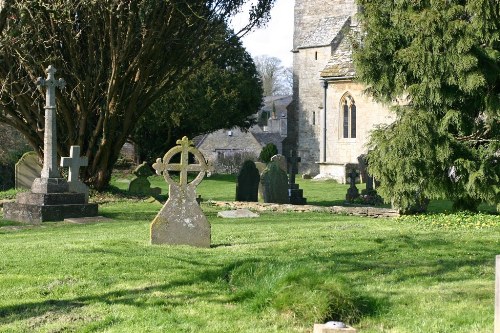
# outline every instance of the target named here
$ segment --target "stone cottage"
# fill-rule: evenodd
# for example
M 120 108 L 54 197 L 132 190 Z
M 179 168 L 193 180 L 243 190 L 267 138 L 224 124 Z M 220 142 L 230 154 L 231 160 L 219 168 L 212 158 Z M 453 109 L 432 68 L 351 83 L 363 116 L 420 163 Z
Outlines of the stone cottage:
M 386 106 L 377 103 L 364 93 L 365 86 L 355 81 L 356 73 L 352 59 L 352 37 L 359 28 L 356 16 L 358 9 L 355 0 L 295 0 L 295 22 L 293 46 L 293 100 L 289 109 L 288 130 L 288 145 L 295 146 L 302 161 L 299 172 L 334 179 L 345 184 L 348 165 L 358 164 L 358 157 L 367 152 L 366 144 L 369 139 L 369 132 L 378 124 L 394 122 L 395 117 Z
M 219 130 L 211 133 L 195 137 L 193 141 L 195 145 L 209 162 L 213 162 L 217 173 L 236 172 L 240 165 L 230 168 L 223 166 L 221 162 L 233 159 L 239 163 L 248 158 L 256 159 L 265 145 L 272 143 L 277 147 L 280 154 L 283 153 L 283 142 L 287 134 L 287 123 L 288 113 L 287 108 L 293 98 L 290 96 L 269 96 L 264 99 L 263 106 L 255 116 L 257 119 L 258 124 L 253 126 L 247 131 L 243 131 L 238 128 L 226 129 Z

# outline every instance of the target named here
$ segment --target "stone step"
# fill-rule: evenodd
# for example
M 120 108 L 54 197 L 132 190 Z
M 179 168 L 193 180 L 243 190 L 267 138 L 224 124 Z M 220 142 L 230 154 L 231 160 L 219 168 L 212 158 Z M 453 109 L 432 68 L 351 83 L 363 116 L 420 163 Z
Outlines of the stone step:
M 27 204 L 16 202 L 4 203 L 4 219 L 31 224 L 38 224 L 47 221 L 62 221 L 66 218 L 77 217 L 88 217 L 97 216 L 98 212 L 98 205 L 94 203 L 88 204 L 73 204 L 51 205 L 39 205 Z

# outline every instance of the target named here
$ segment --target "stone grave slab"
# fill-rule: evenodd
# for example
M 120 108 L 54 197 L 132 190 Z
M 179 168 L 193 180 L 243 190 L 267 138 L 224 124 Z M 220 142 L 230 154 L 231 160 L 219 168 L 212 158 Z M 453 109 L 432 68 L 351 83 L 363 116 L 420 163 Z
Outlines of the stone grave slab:
M 199 247 L 210 247 L 211 241 L 211 226 L 202 211 L 196 199 L 196 187 L 203 179 L 206 173 L 212 170 L 212 166 L 208 165 L 202 154 L 194 147 L 192 142 L 186 136 L 177 141 L 178 146 L 172 148 L 164 155 L 163 160 L 159 157 L 153 167 L 159 175 L 163 174 L 165 180 L 169 185 L 169 198 L 152 222 L 150 230 L 151 244 L 157 244 L 187 245 Z M 171 178 L 169 173 L 169 172 L 176 171 L 180 173 L 178 182 Z M 198 174 L 193 181 L 188 182 L 188 172 L 197 172 Z M 176 154 L 180 154 L 180 163 L 171 163 L 170 161 Z M 198 163 L 189 164 L 189 154 L 193 155 Z
M 31 151 L 24 154 L 15 165 L 15 189 L 30 189 L 32 185 L 34 180 L 40 176 L 42 168 L 42 166 L 39 161 L 38 156 L 35 152 Z
M 217 216 L 223 218 L 255 218 L 260 217 L 260 215 L 251 211 L 247 209 L 236 209 L 238 210 L 234 210 L 222 211 L 218 212 Z
M 70 218 L 66 218 L 65 217 L 64 222 L 79 224 L 86 224 L 95 223 L 106 222 L 110 222 L 114 221 L 112 219 L 101 216 L 95 216 L 91 217 L 82 217 Z

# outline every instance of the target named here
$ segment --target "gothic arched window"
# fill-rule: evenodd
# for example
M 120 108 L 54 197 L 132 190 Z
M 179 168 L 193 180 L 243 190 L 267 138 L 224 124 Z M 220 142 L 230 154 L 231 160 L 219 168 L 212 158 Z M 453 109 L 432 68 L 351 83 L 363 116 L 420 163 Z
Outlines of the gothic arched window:
M 357 111 L 355 102 L 352 96 L 347 92 L 341 99 L 341 113 L 343 128 L 343 133 L 342 138 L 356 138 L 356 113 Z

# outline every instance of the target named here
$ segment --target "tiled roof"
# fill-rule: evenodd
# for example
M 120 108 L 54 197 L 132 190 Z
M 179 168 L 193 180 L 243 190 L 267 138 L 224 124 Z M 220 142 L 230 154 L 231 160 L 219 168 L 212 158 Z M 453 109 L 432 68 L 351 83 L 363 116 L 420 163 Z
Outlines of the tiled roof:
M 305 48 L 312 47 L 325 46 L 330 45 L 337 36 L 342 29 L 350 20 L 350 16 L 338 16 L 334 17 L 323 18 L 317 22 L 315 29 L 309 33 L 305 33 L 302 37 L 298 44 L 297 48 Z
M 352 40 L 350 37 L 355 30 L 355 27 L 351 27 L 348 33 L 344 36 L 343 36 L 338 45 L 335 49 L 329 61 L 321 73 L 320 76 L 324 78 L 331 77 L 331 78 L 338 77 L 347 77 L 351 78 L 355 76 L 356 72 L 354 67 L 352 49 Z

